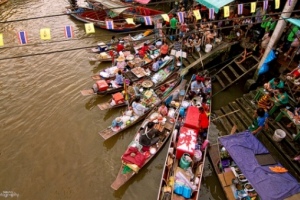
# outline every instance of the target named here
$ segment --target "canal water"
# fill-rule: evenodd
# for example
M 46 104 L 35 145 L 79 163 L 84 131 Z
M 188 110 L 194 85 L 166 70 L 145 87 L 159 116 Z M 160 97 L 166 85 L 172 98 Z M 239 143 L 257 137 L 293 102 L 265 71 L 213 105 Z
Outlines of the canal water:
M 17 22 L 1 23 L 0 30 L 4 37 L 4 47 L 0 49 L 0 178 L 0 193 L 11 191 L 19 195 L 18 199 L 122 199 L 126 200 L 143 199 L 156 199 L 161 173 L 167 150 L 166 146 L 146 168 L 141 170 L 132 180 L 118 191 L 113 191 L 110 187 L 120 167 L 120 157 L 133 137 L 137 127 L 132 128 L 106 142 L 98 135 L 99 131 L 109 126 L 112 120 L 120 113 L 120 109 L 109 111 L 100 111 L 96 105 L 105 101 L 110 98 L 97 96 L 85 97 L 81 96 L 80 90 L 90 88 L 93 82 L 90 76 L 108 65 L 102 64 L 89 63 L 87 57 L 92 55 L 83 49 L 68 51 L 64 50 L 95 45 L 100 40 L 109 40 L 113 33 L 104 30 L 96 29 L 96 34 L 86 36 L 83 23 L 74 20 L 67 16 L 61 16 L 31 20 L 22 20 L 26 18 L 61 14 L 68 4 L 67 0 L 46 1 L 42 0 L 10 0 L 9 2 L 0 6 L 0 21 L 21 20 Z M 225 199 L 210 163 L 206 162 L 204 178 L 199 199 Z M 64 41 L 64 25 L 73 25 L 76 39 Z M 52 36 L 51 42 L 42 42 L 39 37 L 40 28 L 50 28 Z M 25 30 L 28 35 L 28 46 L 18 45 L 17 32 Z M 61 51 L 54 53 L 48 52 Z

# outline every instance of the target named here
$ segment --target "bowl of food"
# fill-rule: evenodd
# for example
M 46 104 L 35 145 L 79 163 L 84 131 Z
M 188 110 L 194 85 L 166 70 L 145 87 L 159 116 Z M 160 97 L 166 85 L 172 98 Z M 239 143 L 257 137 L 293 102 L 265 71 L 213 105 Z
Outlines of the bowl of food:
M 247 191 L 254 191 L 254 189 L 250 183 L 246 183 L 244 186 L 244 189 Z
M 234 168 L 236 173 L 238 174 L 242 174 L 241 170 L 237 167 Z
M 242 182 L 247 182 L 247 181 L 246 177 L 242 174 L 239 174 L 238 177 L 239 181 Z

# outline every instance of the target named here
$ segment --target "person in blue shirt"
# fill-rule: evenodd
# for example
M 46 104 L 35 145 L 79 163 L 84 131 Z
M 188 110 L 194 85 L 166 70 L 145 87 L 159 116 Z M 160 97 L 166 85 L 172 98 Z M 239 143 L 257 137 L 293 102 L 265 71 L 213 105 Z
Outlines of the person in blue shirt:
M 156 59 L 156 60 L 152 65 L 152 71 L 157 72 L 159 69 L 162 62 L 160 59 Z
M 124 77 L 123 76 L 121 71 L 119 70 L 116 76 L 115 80 L 116 84 L 121 85 L 119 86 L 123 86 Z
M 263 108 L 259 108 L 255 111 L 254 115 L 254 119 L 252 123 L 248 128 L 249 131 L 256 136 L 259 134 L 264 127 L 267 128 L 267 122 L 268 114 Z

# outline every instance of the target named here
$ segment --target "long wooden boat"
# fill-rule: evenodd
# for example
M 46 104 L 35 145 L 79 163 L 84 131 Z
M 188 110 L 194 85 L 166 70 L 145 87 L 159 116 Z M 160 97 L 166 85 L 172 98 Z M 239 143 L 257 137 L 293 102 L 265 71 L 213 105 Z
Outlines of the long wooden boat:
M 181 168 L 180 163 L 183 162 L 182 159 L 178 158 L 179 152 L 182 153 L 182 149 L 177 148 L 180 146 L 185 144 L 178 138 L 187 137 L 184 133 L 177 134 L 177 131 L 175 135 L 174 133 L 169 144 L 168 152 L 163 169 L 159 189 L 157 200 L 168 199 L 174 200 L 181 199 L 189 199 L 198 200 L 199 193 L 201 185 L 201 181 L 207 152 L 207 148 L 203 146 L 203 148 L 199 148 L 197 160 L 195 155 L 190 168 L 189 166 L 190 170 L 188 170 Z M 187 97 L 186 96 L 182 104 L 186 104 L 194 106 L 195 102 Z M 186 127 L 185 123 L 181 117 L 178 121 L 183 125 L 178 132 L 182 129 Z M 187 192 L 183 194 L 179 194 L 180 186 L 182 190 Z M 185 172 L 189 173 L 191 175 L 187 176 Z M 199 139 L 199 136 L 196 136 L 197 140 Z M 190 181 L 192 177 L 193 181 L 191 183 Z M 192 149 L 196 149 L 196 147 L 192 147 Z M 194 134 L 190 133 L 191 137 Z M 182 182 L 177 181 L 181 179 Z M 182 181 L 186 179 L 186 182 Z M 176 181 L 174 180 L 177 176 Z M 200 159 L 199 157 L 200 153 Z
M 168 60 L 168 62 L 166 62 L 161 66 L 159 67 L 162 68 L 162 69 L 155 73 L 151 73 L 149 74 L 151 75 L 148 77 L 144 75 L 140 76 L 136 76 L 132 71 L 128 71 L 124 74 L 125 78 L 130 80 L 131 83 L 134 82 L 141 80 L 148 80 L 149 78 L 150 77 L 153 81 L 154 83 L 154 87 L 158 86 L 162 84 L 172 76 L 178 76 L 177 70 L 178 72 L 179 68 L 178 67 L 173 65 L 173 63 L 169 65 L 166 64 L 169 63 L 174 59 L 171 60 Z M 115 85 L 115 86 L 106 90 L 102 91 L 97 91 L 97 93 L 91 88 L 92 89 L 89 89 L 81 90 L 81 94 L 84 96 L 88 96 L 98 94 L 96 95 L 102 95 L 113 94 L 119 92 L 121 92 L 123 90 L 123 86 L 119 86 Z M 162 74 L 162 79 L 159 80 L 155 79 L 155 80 L 152 78 L 159 76 L 156 74 Z
M 151 149 L 155 150 L 156 151 L 151 154 L 148 150 L 142 151 L 140 149 L 139 153 L 142 155 L 148 154 L 147 159 L 145 156 L 145 162 L 138 167 L 139 171 L 142 168 L 154 158 L 154 157 L 161 149 L 168 140 L 169 137 L 174 130 L 175 128 L 176 123 L 174 123 L 173 119 L 179 117 L 178 112 L 179 114 L 179 107 L 178 107 L 175 112 L 174 118 L 167 117 L 163 118 L 165 119 L 165 124 L 163 125 L 159 121 L 156 125 L 156 129 L 160 131 L 160 135 L 159 140 L 156 144 L 152 145 L 149 150 L 151 151 Z M 111 187 L 115 190 L 117 190 L 129 180 L 136 174 L 137 174 L 138 170 L 129 170 L 129 172 L 125 173 L 127 167 L 132 165 L 137 166 L 135 163 L 129 162 L 124 161 L 124 155 L 123 153 L 122 160 L 122 164 L 115 180 L 112 184 Z M 129 151 L 134 145 L 139 146 L 141 145 L 139 144 L 138 143 L 138 139 L 140 135 L 140 131 L 154 116 L 159 114 L 158 112 L 158 108 L 155 108 L 147 117 L 142 124 L 139 130 L 133 138 L 133 139 L 125 153 Z M 186 84 L 186 80 L 183 79 L 179 87 L 177 87 L 181 90 L 184 89 Z M 181 103 L 180 100 L 179 103 Z
M 175 87 L 174 86 L 178 85 L 181 80 L 180 81 L 179 76 L 174 76 L 169 78 L 168 81 L 163 84 L 163 88 L 162 88 L 159 86 L 155 87 L 154 89 L 155 95 L 156 93 L 158 97 L 162 99 L 164 96 L 166 94 L 171 90 Z M 98 106 L 100 110 L 104 110 L 116 108 L 128 105 L 128 104 L 130 105 L 131 104 L 134 97 L 135 96 L 131 94 L 129 95 L 128 96 L 129 100 L 124 100 L 120 102 L 115 102 L 113 98 L 109 99 L 107 102 L 100 104 L 96 105 Z M 142 89 L 142 82 L 136 84 L 137 89 L 138 91 L 141 87 Z
M 80 21 L 87 23 L 92 23 L 97 27 L 111 31 L 116 32 L 124 32 L 131 31 L 139 27 L 141 25 L 139 24 L 128 24 L 124 18 L 119 16 L 112 18 L 114 19 L 109 18 L 106 11 L 104 10 L 94 10 L 87 8 L 80 8 L 74 11 L 72 9 L 68 8 L 67 9 L 66 13 L 70 14 L 71 16 Z M 108 20 L 108 19 L 113 21 L 114 27 L 114 29 L 107 29 L 106 24 L 106 20 Z
M 159 98 L 159 95 L 155 94 L 152 89 L 148 90 L 145 90 L 143 93 L 143 97 L 145 98 L 140 98 L 143 100 L 147 102 L 148 103 L 144 103 L 148 106 L 148 110 L 141 116 L 137 116 L 133 115 L 131 119 L 130 117 L 130 122 L 129 124 L 125 123 L 127 122 L 126 119 L 123 123 L 124 125 L 118 129 L 116 130 L 110 126 L 107 128 L 99 132 L 100 137 L 101 136 L 106 140 L 112 137 L 125 130 L 139 122 L 145 118 L 151 111 L 154 108 L 171 95 L 173 94 L 171 93 L 170 92 L 167 96 L 163 96 L 163 98 Z M 145 95 L 149 92 L 147 91 L 151 91 L 153 98 L 152 103 L 150 103 L 148 102 L 150 98 Z M 175 91 L 178 87 L 177 88 L 173 87 L 173 88 Z M 120 117 L 124 117 L 123 113 Z M 169 92 L 171 88 L 169 88 Z M 179 79 L 179 77 L 176 78 Z M 127 111 L 123 112 L 126 113 L 126 112 Z
M 0 5 L 4 4 L 5 3 L 9 1 L 7 0 L 0 0 Z
M 145 23 L 144 17 L 147 16 L 151 16 L 153 22 L 154 21 L 162 19 L 161 14 L 162 14 L 166 13 L 162 11 L 140 6 L 133 6 L 129 4 L 114 0 L 107 1 L 105 0 L 87 0 L 88 3 L 94 7 L 97 8 L 110 10 L 115 13 L 115 14 L 124 18 L 133 18 L 135 22 L 140 23 Z

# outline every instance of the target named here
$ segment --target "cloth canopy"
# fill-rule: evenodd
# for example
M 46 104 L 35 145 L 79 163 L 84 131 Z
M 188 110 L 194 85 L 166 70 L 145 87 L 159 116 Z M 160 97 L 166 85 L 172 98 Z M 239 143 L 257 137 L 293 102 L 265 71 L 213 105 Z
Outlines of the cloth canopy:
M 97 2 L 103 5 L 104 7 L 105 8 L 110 10 L 117 14 L 119 14 L 123 12 L 129 8 L 131 7 L 129 6 L 127 6 L 119 1 L 107 0 L 96 0 L 93 2 Z
M 226 149 L 229 153 L 232 158 L 245 176 L 259 195 L 263 200 L 273 200 L 284 199 L 295 194 L 300 193 L 300 185 L 294 177 L 289 173 L 277 173 L 273 172 L 269 169 L 270 165 L 264 166 L 260 165 L 255 157 L 256 154 L 264 154 L 269 153 L 268 151 L 253 134 L 248 131 L 237 134 L 226 136 L 219 138 L 220 142 Z M 275 164 L 281 166 L 280 163 Z
M 142 4 L 147 4 L 151 1 L 149 0 L 136 0 L 134 1 Z
M 207 7 L 208 8 L 214 8 L 214 10 L 217 14 L 219 12 L 219 8 L 220 8 L 234 1 L 232 0 L 197 0 L 195 1 Z
M 290 18 L 286 19 L 286 20 L 295 25 L 299 27 L 300 27 L 300 19 L 293 18 Z

